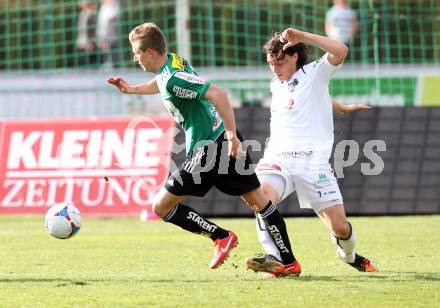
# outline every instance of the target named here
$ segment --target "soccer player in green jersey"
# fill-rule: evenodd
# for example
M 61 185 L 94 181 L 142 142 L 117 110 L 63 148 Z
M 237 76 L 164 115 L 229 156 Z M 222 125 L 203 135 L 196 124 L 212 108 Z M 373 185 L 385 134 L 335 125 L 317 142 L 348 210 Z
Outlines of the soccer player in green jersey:
M 200 77 L 185 59 L 167 51 L 166 41 L 164 35 L 158 26 L 152 23 L 145 23 L 134 28 L 129 35 L 135 61 L 146 71 L 154 73 L 156 77 L 145 83 L 133 87 L 120 77 L 109 78 L 108 82 L 118 88 L 120 92 L 128 94 L 155 94 L 160 93 L 165 105 L 179 125 L 185 130 L 187 159 L 169 178 L 166 183 L 157 194 L 153 203 L 153 212 L 165 221 L 176 225 L 188 231 L 210 237 L 215 242 L 214 255 L 210 267 L 217 268 L 228 256 L 230 252 L 238 243 L 238 238 L 232 231 L 228 231 L 208 220 L 191 208 L 181 203 L 190 196 L 204 196 L 213 186 L 227 194 L 242 197 L 251 208 L 260 214 L 279 252 L 284 266 L 279 268 L 277 275 L 299 275 L 301 271 L 300 265 L 294 257 L 288 237 L 284 220 L 274 204 L 265 196 L 254 172 L 240 172 L 235 169 L 241 159 L 246 167 L 252 163 L 247 151 L 240 150 L 241 137 L 236 128 L 234 113 L 224 90 Z

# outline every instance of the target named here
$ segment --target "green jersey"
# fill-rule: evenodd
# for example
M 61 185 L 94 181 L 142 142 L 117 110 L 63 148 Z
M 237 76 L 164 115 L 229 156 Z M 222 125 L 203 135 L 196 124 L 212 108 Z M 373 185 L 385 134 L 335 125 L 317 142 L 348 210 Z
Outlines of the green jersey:
M 214 141 L 221 135 L 224 130 L 224 126 L 222 120 L 214 106 L 204 97 L 208 90 L 210 83 L 199 77 L 195 71 L 187 61 L 181 57 L 173 53 L 168 53 L 168 60 L 155 76 L 159 90 L 165 105 L 178 124 L 184 129 L 186 138 L 186 150 L 187 154 L 191 153 L 197 148 L 205 145 Z

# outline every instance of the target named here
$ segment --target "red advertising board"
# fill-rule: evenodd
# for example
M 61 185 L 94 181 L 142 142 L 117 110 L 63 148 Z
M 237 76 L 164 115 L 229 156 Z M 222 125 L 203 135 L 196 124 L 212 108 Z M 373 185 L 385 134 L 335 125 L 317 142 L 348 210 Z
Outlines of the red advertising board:
M 175 129 L 173 120 L 167 117 L 139 117 L 135 118 L 122 118 L 32 121 L 0 121 L 0 214 L 14 214 L 45 213 L 48 207 L 61 201 L 73 201 L 82 213 L 103 216 L 126 215 L 137 215 L 144 209 L 151 213 L 152 199 L 167 176 L 169 167 L 171 150 Z

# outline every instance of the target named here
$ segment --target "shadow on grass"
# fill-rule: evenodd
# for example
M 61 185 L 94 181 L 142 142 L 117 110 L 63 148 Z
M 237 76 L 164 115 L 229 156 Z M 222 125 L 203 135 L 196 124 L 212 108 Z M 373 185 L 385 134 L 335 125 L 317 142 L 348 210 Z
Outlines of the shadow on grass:
M 404 276 L 411 278 L 411 276 L 414 280 L 431 281 L 440 281 L 440 273 L 435 273 L 429 272 L 431 273 L 421 272 L 400 272 L 396 271 L 398 272 L 387 272 L 394 275 L 400 275 L 406 277 Z
M 341 276 L 322 276 L 309 274 L 298 277 L 286 277 L 277 279 L 287 279 L 300 282 L 314 282 L 318 281 L 325 282 L 344 282 L 363 283 L 379 281 L 384 282 L 392 282 L 415 281 L 415 280 L 440 282 L 440 273 L 414 272 L 383 271 L 378 273 L 359 273 L 359 275 Z M 171 279 L 161 278 L 150 278 L 126 277 L 107 277 L 100 279 L 86 279 L 83 281 L 75 279 L 55 278 L 8 278 L 0 279 L 0 283 L 16 283 L 37 282 L 48 283 L 59 282 L 55 287 L 74 286 L 85 286 L 94 283 L 99 283 L 112 281 L 117 282 L 157 283 L 224 283 L 224 279 L 217 279 L 214 277 L 211 279 L 183 279 L 175 278 Z M 236 277 L 237 280 L 249 282 L 258 282 L 267 281 L 269 282 L 273 279 L 266 279 L 258 275 L 254 278 Z
M 325 281 L 331 281 L 336 282 L 334 281 L 338 281 L 342 280 L 336 277 L 328 276 L 306 275 L 301 275 L 303 276 L 292 278 L 288 277 L 284 277 L 281 279 L 288 279 L 297 280 L 302 282 L 306 282 Z
M 111 277 L 112 278 L 92 279 L 85 279 L 85 281 L 80 281 L 75 279 L 53 278 L 12 278 L 0 279 L 0 283 L 33 283 L 37 282 L 47 283 L 58 282 L 57 287 L 68 286 L 72 285 L 81 286 L 88 285 L 94 283 L 99 283 L 112 281 L 113 282 L 126 282 L 149 283 L 215 283 L 222 283 L 226 281 L 219 279 L 176 279 L 178 278 L 172 279 L 150 278 L 152 279 L 145 278 L 139 279 L 137 276 L 136 278 L 124 277 L 119 278 Z M 257 282 L 263 280 L 259 277 L 254 279 L 241 279 L 237 278 L 237 280 L 244 281 L 252 282 L 253 281 Z
M 364 276 L 324 276 L 308 275 L 304 275 L 297 278 L 295 278 L 302 282 L 313 282 L 320 281 L 327 282 L 325 281 L 332 282 L 370 282 L 376 280 L 387 280 L 389 281 L 390 276 L 380 275 L 375 275 L 367 274 Z
M 68 279 L 52 278 L 51 278 L 13 278 L 9 279 L 0 279 L 0 283 L 13 283 L 17 282 L 21 283 L 32 282 L 30 283 L 37 282 L 58 282 L 60 283 L 55 286 L 57 287 L 68 286 L 72 285 L 77 286 L 84 286 L 89 284 L 91 283 L 77 280 Z M 96 282 L 97 280 L 86 280 L 89 281 Z M 100 281 L 104 281 L 105 280 L 98 280 Z
M 387 282 L 392 282 L 413 281 L 417 280 L 426 281 L 440 281 L 440 273 L 413 272 L 401 272 L 383 271 L 378 273 L 359 273 L 359 275 L 353 276 L 326 276 L 304 275 L 298 278 L 300 281 L 305 282 L 325 281 L 344 282 L 352 282 L 357 283 L 378 281 Z

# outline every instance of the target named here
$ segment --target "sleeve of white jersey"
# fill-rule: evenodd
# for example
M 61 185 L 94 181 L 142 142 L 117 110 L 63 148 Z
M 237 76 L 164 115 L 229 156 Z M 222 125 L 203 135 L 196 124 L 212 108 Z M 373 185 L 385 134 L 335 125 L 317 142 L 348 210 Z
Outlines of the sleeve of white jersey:
M 318 79 L 325 83 L 328 83 L 331 78 L 336 71 L 342 66 L 342 63 L 336 66 L 332 64 L 328 61 L 328 53 L 326 53 L 323 57 L 316 61 L 316 74 Z

